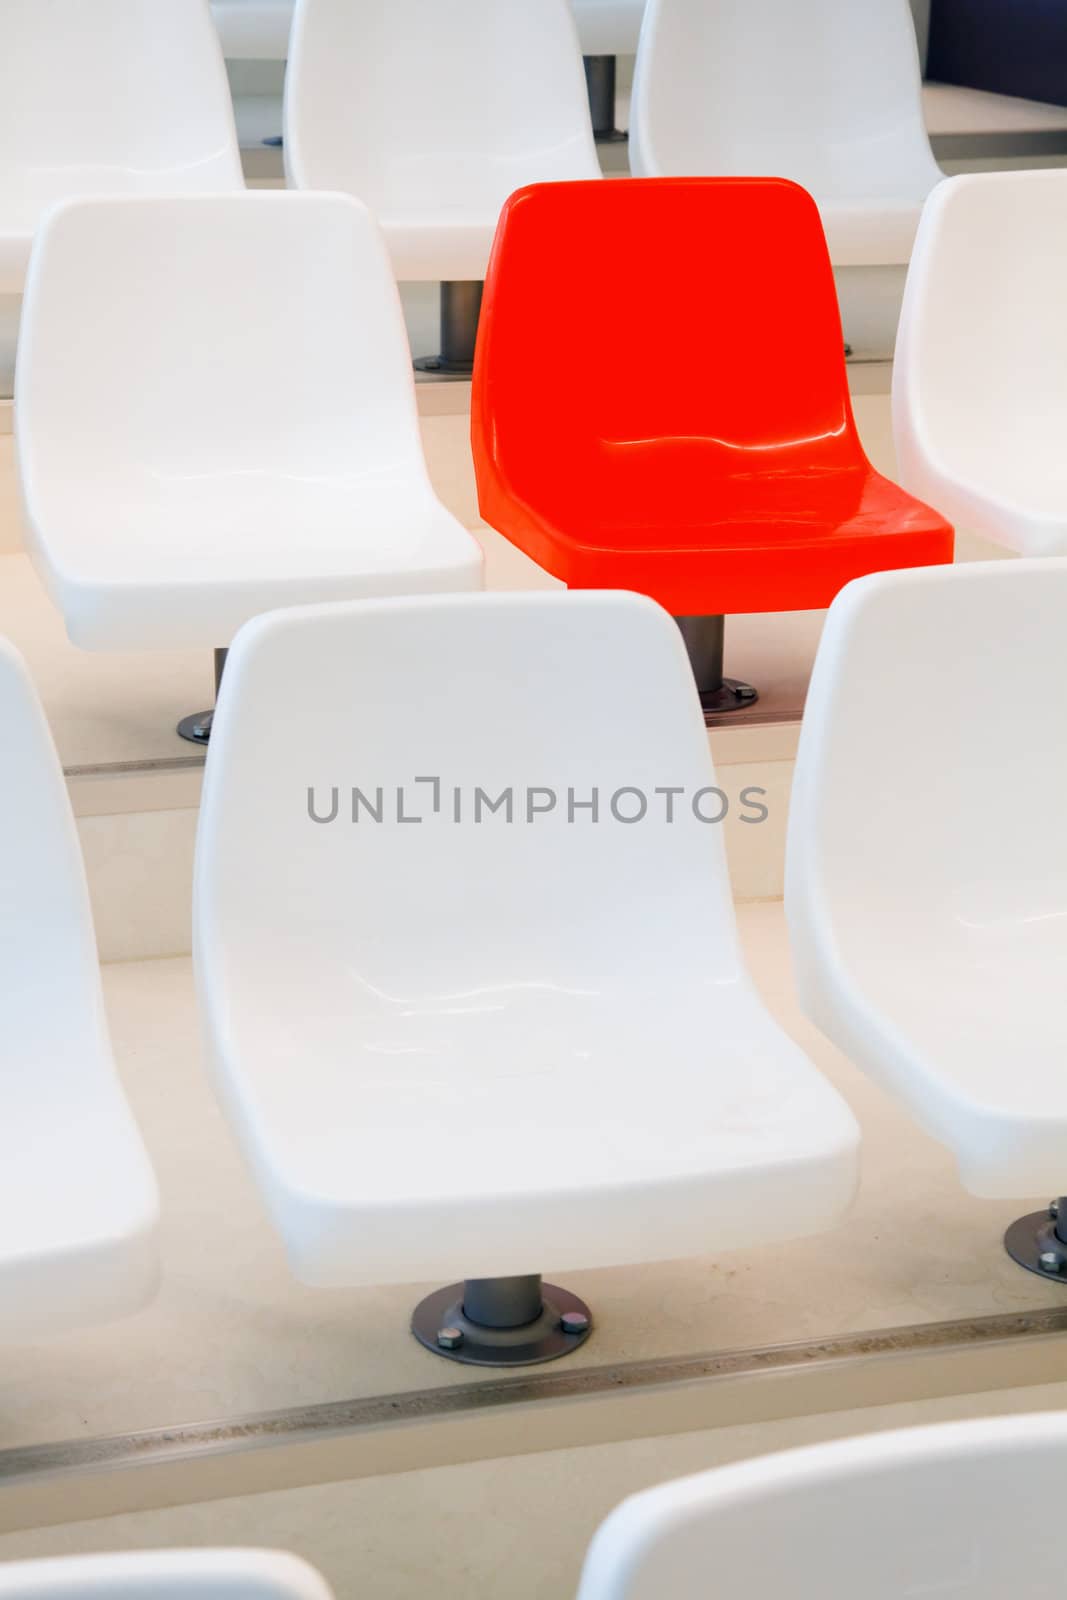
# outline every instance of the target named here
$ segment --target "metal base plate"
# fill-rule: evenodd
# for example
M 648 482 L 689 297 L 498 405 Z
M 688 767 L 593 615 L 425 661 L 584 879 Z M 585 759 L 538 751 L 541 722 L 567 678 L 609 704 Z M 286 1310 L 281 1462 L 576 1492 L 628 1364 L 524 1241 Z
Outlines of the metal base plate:
M 1046 1280 L 1067 1285 L 1067 1247 L 1056 1237 L 1054 1220 L 1047 1209 L 1024 1216 L 1011 1224 L 1005 1235 L 1004 1242 L 1007 1252 L 1016 1263 Z M 1056 1255 L 1061 1265 L 1056 1267 L 1042 1265 L 1041 1256 L 1050 1253 Z
M 210 740 L 210 735 L 214 712 L 213 709 L 188 716 L 182 719 L 177 726 L 177 732 L 182 738 L 199 745 L 207 745 Z
M 439 355 L 418 358 L 414 360 L 413 365 L 416 371 L 448 377 L 471 378 L 473 371 L 473 363 L 462 363 L 449 361 Z
M 453 1284 L 432 1293 L 415 1308 L 410 1329 L 419 1343 L 436 1354 L 459 1363 L 485 1367 L 508 1367 L 539 1364 L 568 1355 L 585 1343 L 592 1330 L 592 1316 L 587 1306 L 571 1292 L 546 1283 L 543 1288 L 543 1311 L 539 1320 L 514 1329 L 498 1330 L 470 1322 L 462 1312 L 464 1284 Z M 444 1329 L 461 1337 L 450 1347 L 443 1346 L 438 1337 Z M 566 1331 L 562 1318 L 573 1318 L 574 1331 Z
M 628 131 L 614 128 L 607 130 L 594 130 L 594 139 L 597 144 L 615 144 L 628 142 L 629 136 Z
M 729 678 L 724 678 L 720 687 L 713 691 L 700 694 L 701 705 L 706 715 L 718 715 L 748 709 L 757 703 L 759 698 L 758 691 L 749 684 Z

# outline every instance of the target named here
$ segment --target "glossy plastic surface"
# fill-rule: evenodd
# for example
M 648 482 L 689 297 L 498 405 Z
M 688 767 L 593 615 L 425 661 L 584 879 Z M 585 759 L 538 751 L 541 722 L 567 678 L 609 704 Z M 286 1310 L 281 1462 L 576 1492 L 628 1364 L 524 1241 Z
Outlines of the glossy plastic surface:
M 534 181 L 599 178 L 579 43 L 568 0 L 382 0 L 297 0 L 286 86 L 285 157 L 291 187 L 349 191 L 369 205 L 383 227 L 398 279 L 482 280 L 500 210 L 511 191 Z
M 571 0 L 578 27 L 579 41 L 584 55 L 623 55 L 636 53 L 646 0 Z
M 851 1203 L 859 1133 L 845 1103 L 766 1013 L 741 963 L 719 827 L 696 820 L 692 798 L 714 783 L 704 724 L 678 627 L 637 595 L 495 594 L 375 602 L 277 613 L 253 621 L 233 644 L 215 721 L 200 818 L 194 912 L 195 963 L 210 1056 L 222 1097 L 298 1277 L 321 1287 L 552 1272 L 715 1252 L 777 1236 L 815 1232 L 834 1223 Z M 682 788 L 671 823 L 662 785 Z M 696 805 L 714 819 L 722 803 L 705 793 Z
M 5 0 L 0 7 L 0 294 L 21 294 L 34 232 L 46 209 L 56 201 L 81 194 L 214 192 L 244 188 L 230 94 L 222 55 L 206 0 L 172 4 L 151 0 Z
M 942 175 L 932 155 L 925 128 L 915 27 L 907 0 L 648 0 L 633 89 L 630 138 L 630 166 L 636 175 L 763 175 L 789 177 L 811 191 L 820 206 L 833 262 L 841 267 L 907 262 L 924 200 Z
M 80 201 L 53 212 L 37 238 L 25 300 L 16 383 L 16 439 L 31 554 L 76 643 L 86 648 L 223 647 L 247 618 L 278 605 L 365 595 L 480 586 L 482 557 L 477 543 L 438 501 L 430 485 L 421 445 L 409 351 L 398 295 L 380 235 L 367 209 L 349 197 L 258 192 L 202 199 Z
M 903 1102 L 926 1130 L 956 1153 L 964 1186 L 979 1196 L 1016 1198 L 1059 1192 L 1067 1147 L 1067 1013 L 1062 994 L 1067 961 L 1067 837 L 1060 798 L 1067 789 L 1067 561 L 997 562 L 870 578 L 844 591 L 828 616 L 808 696 L 792 794 L 787 871 L 787 908 L 804 1005 L 823 1031 Z
M 968 529 L 1028 556 L 1067 555 L 1067 294 L 1067 171 L 1043 170 L 965 176 L 947 180 L 929 199 L 919 232 L 906 292 L 894 368 L 894 430 L 902 480 Z
M 1063 1591 L 1062 1554 L 1056 1534 L 1062 1501 L 1062 1466 L 1067 1453 L 1067 1416 L 1056 1414 L 1001 1417 L 850 1438 L 731 1465 L 659 1486 L 622 1502 L 592 1540 L 577 1600 L 770 1600 L 777 1595 L 799 1600 L 888 1600 L 951 1594 L 955 1600 L 1057 1600 Z
M 0 784 L 0 1228 L 0 1339 L 19 1340 L 110 1320 L 136 1311 L 154 1294 L 157 1277 L 156 1231 L 158 1200 L 154 1176 L 115 1071 L 104 1012 L 89 901 L 79 843 L 62 772 L 43 713 L 25 667 L 12 647 L 0 639 L 0 725 L 3 729 L 3 780 Z
M 871 469 L 852 418 L 833 277 L 816 208 L 801 188 L 783 181 L 694 179 L 533 187 L 511 198 L 502 217 L 486 286 L 473 386 L 472 434 L 481 510 L 485 519 L 570 587 L 617 587 L 647 593 L 676 615 L 824 607 L 847 580 L 871 570 L 951 559 L 953 533 L 942 519 Z M 755 325 L 775 353 L 775 383 L 752 346 Z M 567 352 L 565 375 L 533 354 L 551 348 Z M 559 270 L 560 240 L 567 240 L 566 271 Z
M 226 58 L 233 59 L 286 60 L 294 0 L 212 0 L 212 11 Z
M 297 1557 L 282 1552 L 238 1549 L 193 1549 L 189 1550 L 161 1550 L 16 1561 L 0 1564 L 0 1600 L 332 1600 L 330 1590 L 317 1572 Z

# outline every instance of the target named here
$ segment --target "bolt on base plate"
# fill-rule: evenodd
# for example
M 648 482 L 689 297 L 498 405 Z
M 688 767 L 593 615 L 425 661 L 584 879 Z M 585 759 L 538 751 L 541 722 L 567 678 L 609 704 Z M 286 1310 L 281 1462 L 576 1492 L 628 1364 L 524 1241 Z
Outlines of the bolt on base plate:
M 1067 1245 L 1056 1235 L 1057 1206 L 1055 1202 L 1050 1208 L 1023 1217 L 1013 1222 L 1006 1232 L 1004 1240 L 1006 1251 L 1017 1264 L 1045 1279 L 1067 1285 Z
M 700 702 L 706 716 L 716 716 L 727 713 L 749 709 L 759 700 L 759 693 L 752 685 L 730 678 L 724 678 L 720 686 L 714 690 L 700 693 Z
M 473 362 L 464 362 L 452 361 L 441 355 L 418 357 L 413 362 L 414 369 L 419 372 L 460 379 L 473 377 Z
M 507 1329 L 491 1328 L 468 1320 L 463 1311 L 464 1284 L 457 1283 L 436 1291 L 420 1302 L 413 1313 L 411 1328 L 416 1339 L 427 1349 L 454 1362 L 486 1367 L 507 1367 L 545 1363 L 572 1353 L 586 1341 L 592 1330 L 592 1315 L 587 1306 L 575 1295 L 554 1285 L 544 1284 L 541 1316 L 533 1322 Z
M 213 709 L 188 716 L 182 719 L 177 726 L 177 732 L 184 739 L 200 745 L 207 745 L 210 741 L 210 736 L 214 713 Z

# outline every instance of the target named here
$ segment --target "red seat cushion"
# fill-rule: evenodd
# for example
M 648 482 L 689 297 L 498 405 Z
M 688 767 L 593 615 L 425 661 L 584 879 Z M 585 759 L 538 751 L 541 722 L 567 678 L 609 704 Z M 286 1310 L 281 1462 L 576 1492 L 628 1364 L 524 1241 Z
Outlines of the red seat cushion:
M 502 214 L 486 284 L 474 377 L 472 434 L 481 510 L 484 518 L 550 572 L 574 587 L 622 587 L 649 594 L 676 615 L 823 607 L 849 579 L 871 571 L 952 560 L 953 530 L 939 515 L 874 472 L 862 450 L 852 416 L 833 276 L 817 209 L 802 188 L 776 179 L 665 179 L 542 185 L 517 192 Z

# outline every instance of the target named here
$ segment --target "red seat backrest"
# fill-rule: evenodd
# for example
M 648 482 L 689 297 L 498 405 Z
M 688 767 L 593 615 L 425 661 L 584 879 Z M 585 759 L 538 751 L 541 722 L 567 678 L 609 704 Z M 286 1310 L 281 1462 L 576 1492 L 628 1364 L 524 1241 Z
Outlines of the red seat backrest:
M 778 474 L 800 466 L 807 472 L 867 469 L 852 417 L 834 279 L 817 206 L 803 188 L 780 179 L 697 178 L 595 181 L 531 186 L 512 195 L 502 212 L 485 288 L 472 396 L 472 433 L 482 515 L 501 527 L 523 506 L 559 526 L 623 524 L 652 515 L 669 524 L 672 500 L 680 516 L 697 495 L 705 504 L 717 481 Z

